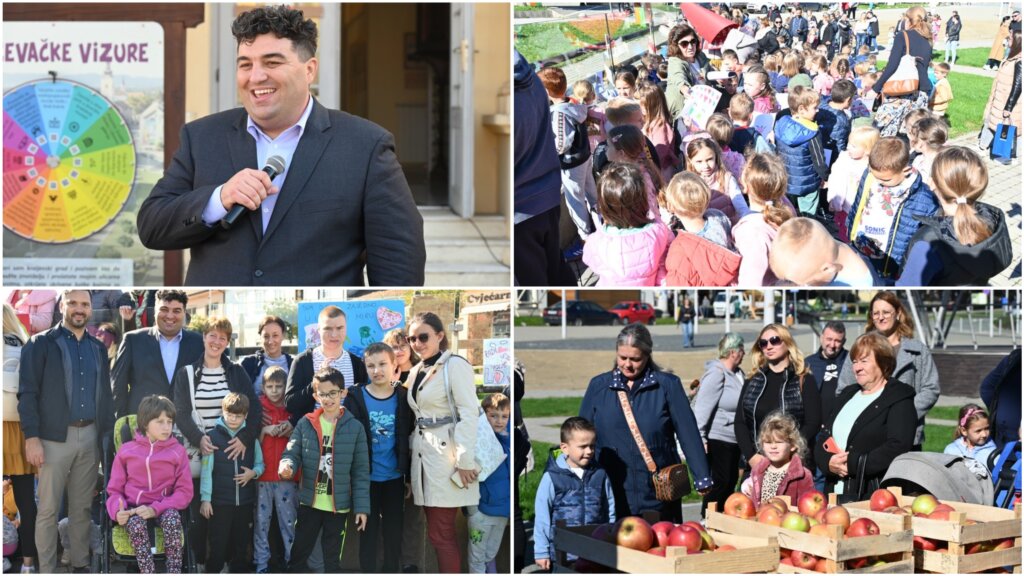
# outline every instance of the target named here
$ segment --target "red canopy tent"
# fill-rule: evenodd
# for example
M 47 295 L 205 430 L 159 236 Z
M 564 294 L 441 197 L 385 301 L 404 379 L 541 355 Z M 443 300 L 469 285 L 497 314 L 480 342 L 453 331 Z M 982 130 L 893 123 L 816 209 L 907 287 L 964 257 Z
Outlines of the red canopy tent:
M 738 27 L 736 23 L 696 4 L 683 3 L 679 6 L 683 14 L 700 37 L 712 44 L 719 44 L 723 43 L 729 30 Z

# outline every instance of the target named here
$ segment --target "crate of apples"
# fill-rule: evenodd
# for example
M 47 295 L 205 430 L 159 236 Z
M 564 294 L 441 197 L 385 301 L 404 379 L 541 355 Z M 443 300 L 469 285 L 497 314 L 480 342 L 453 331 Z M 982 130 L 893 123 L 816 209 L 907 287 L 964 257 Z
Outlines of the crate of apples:
M 802 495 L 794 507 L 787 496 L 774 498 L 758 506 L 743 493 L 732 494 L 726 501 L 723 511 L 719 512 L 714 504 L 708 505 L 707 524 L 710 529 L 731 534 L 749 535 L 771 533 L 777 536 L 780 548 L 779 572 L 792 573 L 812 572 L 835 573 L 855 571 L 865 573 L 913 573 L 912 538 L 909 518 L 892 516 L 876 520 L 864 517 L 858 512 L 836 504 L 835 495 L 830 495 L 828 499 L 820 492 L 815 491 Z
M 1021 567 L 1021 512 L 996 507 L 966 503 L 943 503 L 930 494 L 912 496 L 904 495 L 899 487 L 877 489 L 869 500 L 848 505 L 876 518 L 894 515 L 910 516 L 913 531 L 915 565 L 919 571 L 938 573 L 975 573 L 1017 567 Z
M 568 527 L 563 524 L 556 525 L 554 533 L 555 563 L 561 572 L 600 573 L 620 572 L 629 573 L 749 573 L 774 571 L 779 561 L 778 544 L 774 537 L 725 534 L 706 529 L 700 523 L 691 521 L 680 524 L 665 522 L 650 523 L 642 517 L 632 516 L 611 524 Z M 573 564 L 568 561 L 568 555 L 578 557 Z

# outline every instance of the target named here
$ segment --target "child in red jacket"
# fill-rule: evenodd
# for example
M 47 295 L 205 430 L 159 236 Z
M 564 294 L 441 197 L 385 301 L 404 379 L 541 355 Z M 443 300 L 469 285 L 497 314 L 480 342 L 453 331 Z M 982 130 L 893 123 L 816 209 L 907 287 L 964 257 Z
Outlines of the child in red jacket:
M 285 408 L 284 400 L 287 372 L 279 366 L 270 366 L 263 374 L 261 401 L 263 420 L 259 439 L 266 471 L 258 478 L 258 501 L 255 519 L 254 542 L 254 559 L 258 573 L 267 572 L 271 555 L 268 538 L 272 514 L 275 506 L 285 554 L 285 559 L 275 558 L 275 564 L 279 566 L 287 565 L 294 540 L 294 529 L 298 506 L 297 483 L 281 479 L 278 474 L 278 465 L 291 434 L 293 428 L 289 421 L 290 415 Z
M 803 466 L 800 454 L 807 454 L 807 446 L 796 421 L 793 417 L 780 411 L 770 413 L 762 423 L 758 437 L 759 453 L 754 459 L 750 477 L 742 484 L 742 492 L 746 494 L 757 504 L 768 501 L 777 496 L 788 495 L 791 502 L 796 503 L 804 493 L 814 491 L 813 472 Z
M 165 396 L 152 395 L 144 398 L 140 403 L 137 415 L 138 432 L 133 441 L 122 444 L 114 459 L 107 488 L 107 511 L 110 517 L 126 528 L 138 562 L 140 573 L 155 573 L 155 568 L 147 528 L 147 520 L 157 518 L 163 530 L 168 573 L 182 573 L 183 527 L 179 510 L 187 508 L 193 497 L 193 485 L 188 456 L 184 447 L 171 435 L 176 412 L 173 402 Z

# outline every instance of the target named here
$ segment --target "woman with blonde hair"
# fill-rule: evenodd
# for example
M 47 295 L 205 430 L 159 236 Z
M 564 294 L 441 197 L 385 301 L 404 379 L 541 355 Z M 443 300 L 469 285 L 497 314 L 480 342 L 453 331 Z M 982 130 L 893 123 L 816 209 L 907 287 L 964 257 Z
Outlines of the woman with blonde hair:
M 865 332 L 876 332 L 885 338 L 895 351 L 895 366 L 891 372 L 891 378 L 908 385 L 916 391 L 913 400 L 917 416 L 917 423 L 914 441 L 914 451 L 920 451 L 924 438 L 924 416 L 935 405 L 940 393 L 939 375 L 928 347 L 914 336 L 914 323 L 908 311 L 894 292 L 881 291 L 874 296 L 870 303 Z M 852 362 L 854 356 L 851 349 L 850 361 L 845 364 L 840 374 L 836 392 L 837 397 L 841 397 L 843 389 L 858 382 Z
M 915 58 L 918 80 L 918 90 L 908 94 L 896 96 L 886 95 L 875 100 L 877 110 L 874 123 L 880 129 L 882 137 L 896 136 L 905 117 L 911 110 L 927 108 L 929 95 L 932 89 L 932 85 L 927 73 L 932 57 L 932 36 L 927 22 L 924 8 L 916 6 L 907 10 L 904 15 L 904 29 L 896 33 L 887 65 L 872 88 L 877 94 L 882 95 L 885 84 L 897 70 L 901 58 L 908 54 Z
M 1012 246 L 1003 211 L 980 201 L 987 188 L 989 180 L 987 166 L 976 152 L 960 145 L 943 148 L 935 157 L 931 169 L 934 184 L 933 189 L 941 207 L 942 212 L 922 221 L 922 225 L 911 240 L 897 286 L 975 286 L 986 285 L 989 279 L 1008 267 L 1012 260 Z
M 807 444 L 812 444 L 819 430 L 821 421 L 821 399 L 815 378 L 804 361 L 805 356 L 798 348 L 789 330 L 781 324 L 769 324 L 763 328 L 751 347 L 751 357 L 753 368 L 748 374 L 739 398 L 735 428 L 736 437 L 743 459 L 748 465 L 748 470 L 757 466 L 766 457 L 758 453 L 756 437 L 762 423 L 772 412 L 780 411 L 793 417 L 798 424 L 801 435 Z M 809 459 L 807 467 L 813 466 Z
M 21 521 L 18 527 L 18 538 L 22 560 L 21 573 L 35 573 L 37 569 L 35 563 L 37 554 L 35 532 L 37 509 L 35 498 L 35 483 L 36 467 L 29 463 L 25 453 L 25 437 L 20 420 L 17 397 L 19 373 L 17 363 L 13 361 L 16 352 L 19 358 L 21 349 L 28 341 L 28 335 L 11 304 L 4 302 L 3 307 L 4 366 L 3 431 L 3 475 L 10 480 Z

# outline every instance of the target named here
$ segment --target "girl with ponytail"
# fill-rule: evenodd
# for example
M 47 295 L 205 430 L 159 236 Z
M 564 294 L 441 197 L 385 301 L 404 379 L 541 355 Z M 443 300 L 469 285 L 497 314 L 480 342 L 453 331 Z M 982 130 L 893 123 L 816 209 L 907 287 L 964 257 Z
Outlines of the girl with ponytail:
M 779 227 L 797 212 L 786 198 L 787 180 L 785 168 L 780 158 L 773 154 L 754 153 L 747 161 L 742 177 L 742 185 L 748 196 L 750 212 L 739 220 L 732 229 L 734 243 L 742 258 L 739 271 L 738 282 L 739 286 L 760 286 L 773 285 L 777 280 L 769 266 L 769 253 Z
M 903 268 L 896 286 L 975 286 L 987 284 L 989 280 L 1010 265 L 1012 258 L 1012 247 L 1003 211 L 979 200 L 987 188 L 989 178 L 986 164 L 975 152 L 964 146 L 948 146 L 937 154 L 932 165 L 932 177 L 935 184 L 934 191 L 942 210 L 924 221 L 910 242 Z

